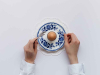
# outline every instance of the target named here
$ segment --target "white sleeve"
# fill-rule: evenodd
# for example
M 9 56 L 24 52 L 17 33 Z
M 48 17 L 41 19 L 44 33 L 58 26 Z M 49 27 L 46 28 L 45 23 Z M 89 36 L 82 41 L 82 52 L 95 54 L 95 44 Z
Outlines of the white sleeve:
M 20 74 L 18 75 L 34 75 L 35 65 L 35 64 L 28 63 L 24 60 L 23 60 L 20 67 Z
M 84 65 L 82 64 L 71 64 L 73 65 L 69 65 L 69 74 L 72 75 L 85 75 L 84 70 Z

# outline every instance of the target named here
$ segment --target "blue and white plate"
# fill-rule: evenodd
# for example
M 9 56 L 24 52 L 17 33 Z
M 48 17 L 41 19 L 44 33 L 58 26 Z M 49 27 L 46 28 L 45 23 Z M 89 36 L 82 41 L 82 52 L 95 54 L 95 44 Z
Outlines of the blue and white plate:
M 45 36 L 44 34 L 43 36 L 38 38 L 38 42 L 42 48 L 48 51 L 56 51 L 63 47 L 64 43 L 64 33 L 66 33 L 64 29 L 60 24 L 53 22 L 47 22 L 49 23 L 45 23 L 43 26 L 42 25 L 38 31 L 37 36 L 37 37 L 43 32 L 45 32 Z M 53 41 L 48 40 L 47 35 L 50 31 L 51 33 L 51 31 L 55 32 L 57 37 L 55 37 L 57 38 Z

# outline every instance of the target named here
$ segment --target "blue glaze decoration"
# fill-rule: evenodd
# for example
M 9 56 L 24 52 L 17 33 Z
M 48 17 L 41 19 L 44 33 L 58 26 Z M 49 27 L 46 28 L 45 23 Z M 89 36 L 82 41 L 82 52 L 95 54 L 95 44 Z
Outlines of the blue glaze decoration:
M 59 42 L 51 43 L 52 44 L 48 43 L 45 39 L 42 38 L 44 37 L 40 37 L 38 40 L 38 44 L 39 43 L 41 47 L 48 51 L 54 51 L 59 50 L 62 46 L 63 48 L 64 42 L 64 33 L 66 33 L 63 27 L 57 23 L 52 22 L 48 22 L 50 23 L 47 23 L 40 27 L 40 28 L 37 34 L 37 38 L 39 36 L 39 32 L 42 31 L 43 32 L 44 31 L 55 30 L 53 31 L 57 30 L 59 32 L 57 32 L 59 36 L 58 41 Z M 58 28 L 59 26 L 61 29 L 61 30 Z M 58 46 L 60 47 L 56 48 Z M 55 49 L 53 49 L 54 47 L 55 47 Z M 54 46 L 54 44 L 55 44 L 55 45 Z
M 59 46 L 63 43 L 64 39 L 64 32 L 60 30 L 57 32 L 59 34 L 59 38 L 57 43 L 56 41 L 56 46 Z
M 40 39 L 41 44 L 42 44 L 47 48 L 53 49 L 51 48 L 54 47 L 55 47 L 52 42 L 51 44 L 49 43 L 44 39 L 43 38 L 42 36 Z
M 42 31 L 54 30 L 58 29 L 56 26 L 58 25 L 53 25 L 53 23 L 47 23 L 47 25 L 45 25 L 42 29 Z

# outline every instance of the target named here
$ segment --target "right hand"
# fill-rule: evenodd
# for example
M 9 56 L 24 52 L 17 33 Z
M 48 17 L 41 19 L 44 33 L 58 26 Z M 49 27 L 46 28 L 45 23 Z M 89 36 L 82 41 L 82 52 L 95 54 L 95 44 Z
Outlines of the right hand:
M 24 47 L 25 57 L 25 61 L 29 63 L 34 63 L 35 57 L 36 59 L 37 51 L 37 46 L 38 42 L 36 41 L 35 40 L 38 38 L 36 38 L 29 40 L 29 41 Z M 35 42 L 35 49 L 33 49 L 33 46 L 34 40 Z
M 78 61 L 77 55 L 80 42 L 76 36 L 76 35 L 72 33 L 67 33 L 69 34 L 64 34 L 65 46 L 65 47 L 69 60 L 71 64 L 75 64 L 79 62 Z

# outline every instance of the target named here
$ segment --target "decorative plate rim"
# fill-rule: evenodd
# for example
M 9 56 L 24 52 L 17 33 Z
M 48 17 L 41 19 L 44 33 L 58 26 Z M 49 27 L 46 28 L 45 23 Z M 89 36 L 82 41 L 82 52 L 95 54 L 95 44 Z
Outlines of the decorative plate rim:
M 66 33 L 65 29 L 58 23 L 56 22 L 48 22 L 46 23 L 42 26 L 40 27 L 38 31 L 37 36 L 37 38 L 40 30 L 40 29 L 48 23 L 55 23 L 63 29 L 64 33 Z M 39 39 L 38 38 L 38 42 L 42 48 L 48 51 L 56 51 L 63 47 L 65 42 L 65 40 L 61 47 L 57 48 L 58 49 L 50 50 L 48 49 L 43 47 L 40 43 Z

